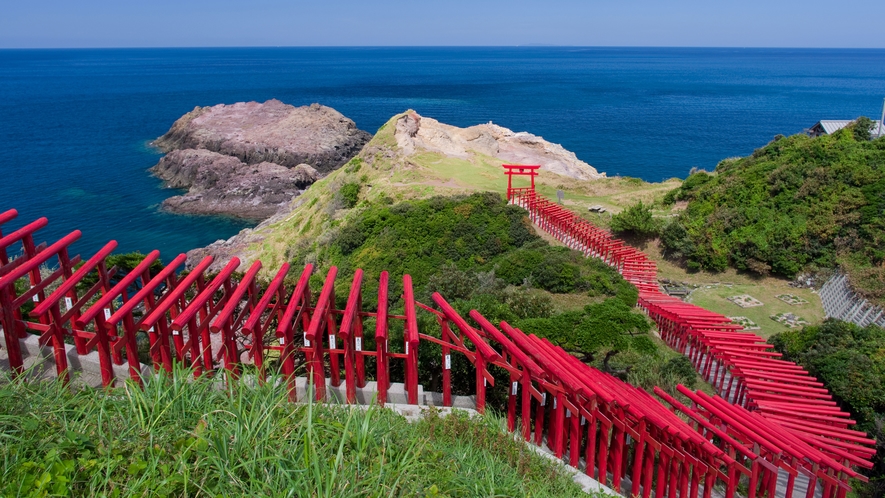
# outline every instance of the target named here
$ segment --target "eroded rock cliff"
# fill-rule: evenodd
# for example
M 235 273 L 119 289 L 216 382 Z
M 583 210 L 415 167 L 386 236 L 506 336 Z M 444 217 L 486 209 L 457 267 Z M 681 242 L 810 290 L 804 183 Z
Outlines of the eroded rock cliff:
M 252 102 L 196 108 L 176 121 L 168 132 L 153 143 L 168 153 L 151 171 L 171 188 L 188 188 L 188 193 L 165 200 L 162 208 L 178 213 L 226 215 L 249 219 L 262 220 L 270 217 L 321 176 L 334 170 L 356 155 L 372 136 L 357 128 L 353 122 L 334 109 L 316 104 L 296 108 L 275 99 L 262 103 Z
M 490 123 L 461 128 L 442 123 L 432 118 L 423 117 L 413 112 L 402 115 L 397 121 L 395 136 L 398 146 L 406 156 L 422 151 L 436 152 L 449 157 L 466 158 L 475 153 L 498 158 L 505 162 L 516 164 L 539 164 L 543 169 L 560 175 L 582 180 L 590 180 L 604 177 L 605 173 L 600 173 L 586 162 L 579 160 L 573 152 L 567 150 L 560 145 L 549 142 L 540 137 L 527 132 L 518 132 Z

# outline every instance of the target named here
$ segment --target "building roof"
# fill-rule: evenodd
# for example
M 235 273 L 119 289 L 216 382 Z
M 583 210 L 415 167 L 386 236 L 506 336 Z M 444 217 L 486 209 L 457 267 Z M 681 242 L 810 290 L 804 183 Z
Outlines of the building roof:
M 855 120 L 820 120 L 812 129 L 819 127 L 822 128 L 824 133 L 831 134 L 847 126 Z M 877 136 L 879 121 L 877 120 L 873 120 L 872 136 Z M 883 129 L 883 135 L 885 135 L 885 129 Z

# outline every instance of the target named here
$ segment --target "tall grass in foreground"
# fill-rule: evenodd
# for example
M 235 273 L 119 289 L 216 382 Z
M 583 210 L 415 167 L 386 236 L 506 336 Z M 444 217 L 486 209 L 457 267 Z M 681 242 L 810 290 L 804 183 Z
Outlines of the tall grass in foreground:
M 567 475 L 501 430 L 501 420 L 491 417 L 470 419 L 465 413 L 443 418 L 432 412 L 413 425 L 390 410 L 317 404 L 288 404 L 284 386 L 251 386 L 240 380 L 227 390 L 208 380 L 192 381 L 184 371 L 172 376 L 160 375 L 149 380 L 143 390 L 129 385 L 110 391 L 68 390 L 53 382 L 29 383 L 0 378 L 0 492 L 4 496 L 527 496 L 578 496 L 582 493 Z

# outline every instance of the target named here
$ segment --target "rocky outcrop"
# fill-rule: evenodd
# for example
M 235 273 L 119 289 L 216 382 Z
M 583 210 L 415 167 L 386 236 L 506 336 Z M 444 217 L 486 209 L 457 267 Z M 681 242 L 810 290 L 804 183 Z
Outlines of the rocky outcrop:
M 561 175 L 581 180 L 590 180 L 605 177 L 605 173 L 600 173 L 590 165 L 578 159 L 574 153 L 567 150 L 560 145 L 551 143 L 538 136 L 525 132 L 514 132 L 506 128 L 490 123 L 461 128 L 441 123 L 434 119 L 420 116 L 412 111 L 400 117 L 396 123 L 395 139 L 403 154 L 410 155 L 418 151 L 430 151 L 449 156 L 466 158 L 474 152 L 497 158 L 513 164 L 540 164 L 542 169 Z
M 357 128 L 353 122 L 335 110 L 318 104 L 296 108 L 273 99 L 264 103 L 252 102 L 196 108 L 176 121 L 168 132 L 153 143 L 168 154 L 150 170 L 171 188 L 188 188 L 187 194 L 170 198 L 163 202 L 163 208 L 178 213 L 227 215 L 248 219 L 263 220 L 274 214 L 281 205 L 285 205 L 317 179 L 339 167 L 355 156 L 372 136 Z
M 163 208 L 174 212 L 192 214 L 232 215 L 247 219 L 262 220 L 271 216 L 319 178 L 318 171 L 306 164 L 301 164 L 291 169 L 271 162 L 248 165 L 237 158 L 206 150 L 185 149 L 171 151 L 152 169 L 153 173 L 164 180 L 170 188 L 189 188 L 185 195 L 171 197 L 162 203 Z
M 276 100 L 270 100 L 264 103 L 250 102 L 196 108 L 176 121 L 167 133 L 153 143 L 166 152 L 176 149 L 204 149 L 235 157 L 247 164 L 269 162 L 292 168 L 299 164 L 309 164 L 322 173 L 327 173 L 342 165 L 358 153 L 371 138 L 370 134 L 357 128 L 353 121 L 331 108 L 317 104 L 295 107 Z

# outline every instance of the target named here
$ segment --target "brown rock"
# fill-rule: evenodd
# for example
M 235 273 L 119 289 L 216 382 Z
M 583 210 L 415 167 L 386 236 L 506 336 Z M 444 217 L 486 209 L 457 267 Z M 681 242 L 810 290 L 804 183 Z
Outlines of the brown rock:
M 353 158 L 371 138 L 370 134 L 357 128 L 353 121 L 331 108 L 317 104 L 295 107 L 276 100 L 270 100 L 264 103 L 252 102 L 196 108 L 176 121 L 167 133 L 155 141 L 155 145 L 167 152 L 176 149 L 204 149 L 235 157 L 248 164 L 270 162 L 289 167 L 304 163 L 309 164 L 322 173 L 328 173 Z
M 186 194 L 169 198 L 162 203 L 163 208 L 177 213 L 198 214 L 229 215 L 247 219 L 262 220 L 271 216 L 320 177 L 316 170 L 305 164 L 290 168 L 267 162 L 250 165 L 244 163 L 237 158 L 205 150 L 186 149 L 169 152 L 151 171 L 165 181 L 168 187 L 189 189 Z
M 398 148 L 406 156 L 422 151 L 432 151 L 446 156 L 466 158 L 474 152 L 498 158 L 506 162 L 517 164 L 540 164 L 542 169 L 561 175 L 581 180 L 590 180 L 605 177 L 605 173 L 600 173 L 594 168 L 560 145 L 548 142 L 541 137 L 525 132 L 516 132 L 490 123 L 461 128 L 445 124 L 431 118 L 421 116 L 412 111 L 400 117 L 396 124 L 395 135 Z

